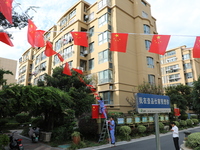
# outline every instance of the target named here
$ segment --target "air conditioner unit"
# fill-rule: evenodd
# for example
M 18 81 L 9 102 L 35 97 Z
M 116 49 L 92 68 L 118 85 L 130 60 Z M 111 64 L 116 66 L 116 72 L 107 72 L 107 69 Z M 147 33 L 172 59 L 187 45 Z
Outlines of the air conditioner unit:
M 84 50 L 83 53 L 85 57 L 88 53 L 88 50 Z

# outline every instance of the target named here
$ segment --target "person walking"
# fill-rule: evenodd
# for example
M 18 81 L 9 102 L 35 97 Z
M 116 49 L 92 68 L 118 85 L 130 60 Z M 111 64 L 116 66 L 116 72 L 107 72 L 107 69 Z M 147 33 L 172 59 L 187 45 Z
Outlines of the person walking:
M 172 126 L 172 129 L 171 129 L 173 137 L 174 145 L 176 150 L 180 150 L 179 143 L 179 133 L 178 128 L 175 123 L 176 122 L 172 122 L 170 125 Z
M 107 115 L 105 109 L 105 107 L 104 100 L 102 100 L 101 96 L 99 100 L 97 100 L 99 104 L 99 113 L 102 114 L 103 112 L 105 119 L 107 119 Z
M 114 147 L 115 145 L 115 122 L 112 116 L 110 117 L 109 126 L 111 139 L 111 143 Z

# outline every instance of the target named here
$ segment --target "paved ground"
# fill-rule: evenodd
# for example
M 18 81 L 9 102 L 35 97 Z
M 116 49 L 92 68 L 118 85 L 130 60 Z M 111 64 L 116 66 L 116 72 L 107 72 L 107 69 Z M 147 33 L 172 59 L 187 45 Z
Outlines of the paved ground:
M 24 150 L 65 150 L 62 148 L 58 148 L 52 147 L 47 144 L 39 142 L 37 143 L 32 143 L 31 139 L 27 137 L 21 135 L 19 134 L 23 131 L 21 130 L 13 130 L 10 132 L 17 131 L 17 133 L 15 133 L 14 137 L 16 138 L 20 138 L 22 139 L 22 143 L 24 146 Z M 7 146 L 7 150 L 9 150 L 9 149 Z

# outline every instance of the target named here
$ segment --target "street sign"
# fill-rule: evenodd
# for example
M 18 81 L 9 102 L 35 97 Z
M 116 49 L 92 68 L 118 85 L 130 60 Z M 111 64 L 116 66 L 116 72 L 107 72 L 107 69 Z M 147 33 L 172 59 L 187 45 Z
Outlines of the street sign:
M 171 112 L 170 104 L 170 100 L 169 96 L 157 95 L 151 94 L 137 93 L 135 94 L 136 98 L 137 109 L 138 113 L 164 113 Z

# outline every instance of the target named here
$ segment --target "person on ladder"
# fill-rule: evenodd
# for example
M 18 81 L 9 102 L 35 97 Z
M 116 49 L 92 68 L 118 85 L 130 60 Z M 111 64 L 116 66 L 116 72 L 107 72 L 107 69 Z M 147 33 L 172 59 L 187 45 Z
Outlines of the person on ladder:
M 110 134 L 111 138 L 111 142 L 112 146 L 115 146 L 115 122 L 112 116 L 111 115 L 110 120 L 108 123 L 109 123 Z
M 105 117 L 105 119 L 107 119 L 107 115 L 105 109 L 104 105 L 105 107 L 104 100 L 103 101 L 101 97 L 100 96 L 99 100 L 97 100 L 99 104 L 99 114 L 102 114 L 103 113 Z

